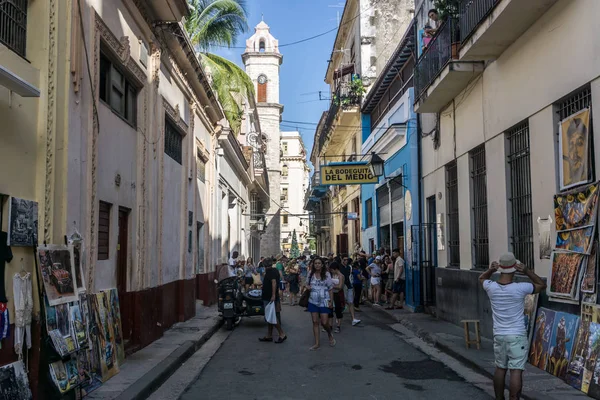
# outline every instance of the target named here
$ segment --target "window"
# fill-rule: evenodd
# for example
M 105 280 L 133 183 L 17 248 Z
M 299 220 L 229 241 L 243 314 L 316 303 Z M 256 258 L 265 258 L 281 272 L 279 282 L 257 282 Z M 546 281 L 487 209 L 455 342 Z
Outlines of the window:
M 98 233 L 98 260 L 108 260 L 109 256 L 109 248 L 110 226 L 110 215 L 111 205 L 112 204 L 100 201 L 99 204 L 99 210 Z
M 265 43 L 265 41 L 261 39 L 259 43 L 259 52 L 265 52 L 266 48 Z
M 507 157 L 509 169 L 509 186 L 510 190 L 509 197 L 512 223 L 511 234 L 512 249 L 517 259 L 524 263 L 528 268 L 534 268 L 533 233 L 533 223 L 531 187 L 529 136 L 529 129 L 528 120 L 510 129 L 507 133 L 508 146 Z
M 287 155 L 288 153 L 288 142 L 282 142 L 282 150 L 284 155 Z
M 371 199 L 366 200 L 365 205 L 366 223 L 366 227 L 369 227 L 373 226 L 373 209 L 372 198 L 369 198 Z
M 578 112 L 590 107 L 592 99 L 590 86 L 586 86 L 586 87 L 576 92 L 557 104 L 559 119 L 561 121 Z M 587 149 L 588 147 L 588 177 L 589 181 L 593 181 L 595 176 L 594 171 L 595 163 L 591 161 L 595 158 L 592 157 L 594 148 L 593 139 L 593 128 L 591 124 L 588 134 Z M 563 162 L 563 160 L 559 160 L 559 164 Z M 589 149 L 592 149 L 591 153 Z
M 286 164 L 284 164 L 282 168 L 282 175 L 283 177 L 287 177 L 289 172 L 288 165 Z
M 343 207 L 342 212 L 343 212 L 342 217 L 342 222 L 343 228 L 346 232 L 347 228 L 348 222 L 348 207 L 347 205 Z
M 201 182 L 205 182 L 205 171 L 206 165 L 203 159 L 201 158 L 200 151 L 198 151 L 197 158 L 196 157 L 197 175 L 197 179 L 201 181 Z
M 165 116 L 165 139 L 164 150 L 166 154 L 176 162 L 181 165 L 182 163 L 182 142 L 183 138 L 178 129 L 170 119 L 169 117 Z
M 26 52 L 27 20 L 27 0 L 8 0 L 0 2 L 0 42 L 4 44 L 21 56 L 25 58 Z
M 257 192 L 252 192 L 251 197 L 251 215 L 250 219 L 254 221 L 259 220 L 262 216 L 263 210 L 262 203 Z
M 287 214 L 283 214 L 282 217 L 282 221 L 283 225 L 287 225 L 288 223 L 288 216 Z
M 489 265 L 489 250 L 488 227 L 487 200 L 486 156 L 485 150 L 485 146 L 481 145 L 470 152 L 472 191 L 473 234 L 473 266 L 477 269 L 487 269 Z
M 110 59 L 101 53 L 100 62 L 100 82 L 99 95 L 100 99 L 108 105 L 114 112 L 120 116 L 132 126 L 136 126 L 137 90 L 119 68 L 114 65 Z
M 282 187 L 281 200 L 283 201 L 287 201 L 288 199 L 288 188 L 284 187 L 283 189 Z
M 457 165 L 455 160 L 446 166 L 446 186 L 448 229 L 449 266 L 454 267 L 459 267 L 460 263 L 459 215 L 458 182 Z

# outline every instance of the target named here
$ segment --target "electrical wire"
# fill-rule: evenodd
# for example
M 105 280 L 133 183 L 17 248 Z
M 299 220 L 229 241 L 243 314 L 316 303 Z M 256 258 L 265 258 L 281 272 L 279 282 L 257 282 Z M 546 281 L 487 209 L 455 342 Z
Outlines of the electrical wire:
M 92 76 L 89 57 L 87 45 L 85 34 L 85 30 L 83 22 L 83 15 L 80 0 L 77 0 L 78 9 L 80 26 L 85 55 L 88 75 L 92 96 L 93 114 L 97 126 L 98 134 L 100 133 L 100 124 L 98 111 L 97 107 L 95 89 Z

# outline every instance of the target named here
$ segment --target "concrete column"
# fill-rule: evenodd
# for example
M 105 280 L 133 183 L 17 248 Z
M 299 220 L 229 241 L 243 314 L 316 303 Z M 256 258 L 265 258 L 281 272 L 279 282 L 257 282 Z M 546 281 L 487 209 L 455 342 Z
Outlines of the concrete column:
M 495 260 L 499 259 L 500 255 L 509 249 L 509 239 L 508 222 L 510 214 L 507 193 L 507 168 L 505 138 L 504 134 L 500 134 L 485 143 L 487 179 L 488 218 L 489 252 L 490 260 Z
M 459 211 L 459 229 L 460 251 L 460 269 L 470 269 L 473 267 L 472 256 L 472 221 L 470 179 L 469 154 L 467 153 L 457 159 L 458 187 Z

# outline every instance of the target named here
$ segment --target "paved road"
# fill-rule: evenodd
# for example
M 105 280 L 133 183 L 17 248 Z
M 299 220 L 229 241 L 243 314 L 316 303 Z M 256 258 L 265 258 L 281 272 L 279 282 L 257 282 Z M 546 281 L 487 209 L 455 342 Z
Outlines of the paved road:
M 282 319 L 289 339 L 283 344 L 261 343 L 256 339 L 264 335 L 266 329 L 261 319 L 245 319 L 229 337 L 205 368 L 199 378 L 182 396 L 183 400 L 212 399 L 311 399 L 371 399 L 375 400 L 398 399 L 491 399 L 488 395 L 466 382 L 453 371 L 414 348 L 403 340 L 402 336 L 387 326 L 394 322 L 371 310 L 360 313 L 363 323 L 356 327 L 346 326 L 336 337 L 338 345 L 334 348 L 329 347 L 326 334 L 322 332 L 321 349 L 308 352 L 313 340 L 309 314 L 298 307 L 283 306 Z

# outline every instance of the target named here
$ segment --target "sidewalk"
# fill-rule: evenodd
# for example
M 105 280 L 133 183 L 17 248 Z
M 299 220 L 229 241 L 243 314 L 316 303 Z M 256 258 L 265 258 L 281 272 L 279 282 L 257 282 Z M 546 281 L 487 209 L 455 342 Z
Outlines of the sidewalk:
M 479 373 L 492 379 L 495 370 L 492 340 L 482 337 L 481 349 L 477 350 L 473 345 L 468 351 L 465 346 L 463 328 L 439 319 L 427 314 L 409 312 L 405 310 L 386 310 L 382 307 L 371 307 L 375 311 L 390 314 L 395 320 L 415 334 L 424 341 L 452 357 Z M 560 379 L 527 364 L 524 376 L 523 392 L 522 397 L 526 399 L 548 400 L 590 399 L 587 395 L 580 391 L 573 388 Z
M 221 324 L 216 307 L 205 307 L 196 302 L 196 316 L 185 322 L 176 324 L 170 329 L 164 333 L 163 337 L 148 346 L 126 358 L 124 365 L 120 368 L 120 372 L 85 398 L 107 400 L 117 399 L 121 400 L 140 399 L 145 399 L 164 382 L 218 330 Z

